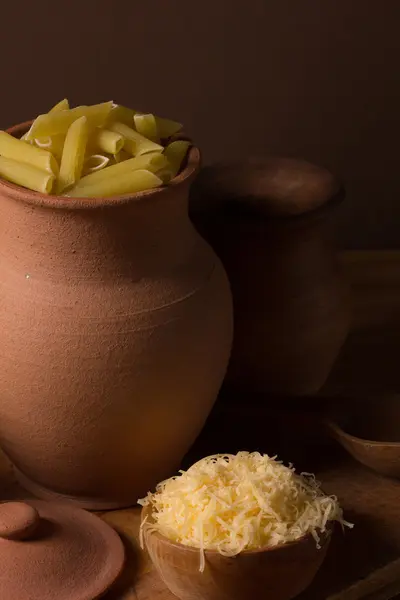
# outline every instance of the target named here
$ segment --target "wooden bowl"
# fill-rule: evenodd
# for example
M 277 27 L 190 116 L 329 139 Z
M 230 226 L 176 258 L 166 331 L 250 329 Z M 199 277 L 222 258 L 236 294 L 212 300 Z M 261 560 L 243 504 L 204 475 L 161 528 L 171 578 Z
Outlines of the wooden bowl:
M 146 547 L 156 570 L 165 584 L 173 594 L 182 600 L 260 600 L 264 598 L 270 600 L 290 600 L 302 592 L 312 581 L 324 559 L 330 542 L 332 528 L 321 536 L 321 548 L 317 549 L 315 539 L 309 534 L 296 541 L 272 548 L 267 548 L 259 550 L 245 551 L 235 557 L 224 557 L 216 551 L 205 551 L 205 572 L 199 572 L 200 553 L 198 549 L 173 542 L 147 526 L 152 524 L 151 509 L 147 507 L 142 510 L 142 518 L 148 517 L 143 533 Z
M 400 395 L 382 398 L 360 399 L 354 399 L 344 403 L 344 406 L 331 415 L 327 423 L 328 427 L 333 438 L 359 462 L 377 472 L 390 477 L 400 478 Z

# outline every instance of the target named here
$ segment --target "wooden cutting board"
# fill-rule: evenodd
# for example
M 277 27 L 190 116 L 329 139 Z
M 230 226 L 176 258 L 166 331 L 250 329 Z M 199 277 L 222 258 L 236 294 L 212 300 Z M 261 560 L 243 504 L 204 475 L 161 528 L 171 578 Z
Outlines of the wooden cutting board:
M 340 529 L 336 532 L 325 563 L 310 588 L 300 596 L 298 600 L 390 600 L 400 592 L 400 482 L 389 480 L 369 472 L 355 463 L 340 456 L 335 464 L 317 474 L 327 492 L 337 494 L 348 518 L 355 524 L 354 529 L 343 534 Z M 140 550 L 137 542 L 140 514 L 137 509 L 105 513 L 102 518 L 117 529 L 126 540 L 130 556 L 124 582 L 107 596 L 107 600 L 173 600 L 174 596 L 167 590 L 155 572 L 146 554 Z

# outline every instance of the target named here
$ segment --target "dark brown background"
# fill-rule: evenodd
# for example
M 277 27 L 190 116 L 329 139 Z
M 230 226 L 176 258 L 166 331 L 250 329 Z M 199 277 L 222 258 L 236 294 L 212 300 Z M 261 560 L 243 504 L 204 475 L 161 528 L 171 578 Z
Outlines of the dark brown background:
M 65 96 L 75 103 L 88 103 L 110 99 L 146 110 L 181 119 L 203 149 L 206 162 L 266 152 L 302 156 L 326 165 L 338 173 L 347 184 L 348 201 L 340 217 L 340 237 L 343 244 L 354 247 L 399 246 L 400 206 L 400 0 L 192 0 L 68 0 L 3 0 L 0 8 L 1 24 L 0 47 L 1 69 L 0 128 L 33 116 Z

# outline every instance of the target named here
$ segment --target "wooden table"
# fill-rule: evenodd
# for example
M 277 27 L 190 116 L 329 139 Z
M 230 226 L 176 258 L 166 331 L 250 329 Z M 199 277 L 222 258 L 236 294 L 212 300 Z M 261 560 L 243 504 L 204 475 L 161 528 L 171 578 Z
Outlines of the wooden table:
M 357 524 L 353 532 L 348 532 L 345 538 L 337 536 L 325 565 L 312 589 L 302 596 L 303 600 L 356 600 L 363 598 L 370 600 L 388 600 L 400 592 L 400 482 L 385 479 L 366 470 L 345 457 L 340 451 L 331 452 L 330 444 L 315 452 L 318 435 L 313 437 L 311 430 L 305 434 L 301 427 L 307 427 L 307 422 L 301 420 L 302 406 L 299 400 L 292 402 L 294 419 L 287 418 L 292 406 L 273 408 L 273 399 L 266 399 L 263 403 L 246 403 L 245 415 L 243 405 L 217 405 L 206 427 L 185 463 L 204 454 L 206 450 L 231 451 L 249 447 L 272 452 L 272 439 L 267 435 L 266 418 L 273 412 L 283 410 L 282 431 L 289 431 L 295 454 L 291 459 L 316 471 L 327 492 L 337 494 L 350 518 Z M 400 252 L 351 252 L 342 255 L 343 265 L 353 289 L 354 305 L 354 317 L 352 331 L 332 373 L 317 402 L 323 403 L 326 397 L 340 399 L 350 395 L 400 393 Z M 173 600 L 173 596 L 168 592 L 155 574 L 146 556 L 138 549 L 137 536 L 140 516 L 137 508 L 101 514 L 102 518 L 117 529 L 126 543 L 128 558 L 124 576 L 112 592 L 106 596 L 105 600 Z M 24 497 L 13 478 L 11 469 L 4 457 L 0 456 L 0 480 L 4 500 Z M 221 436 L 222 429 L 229 432 L 230 438 Z M 225 426 L 230 418 L 230 427 Z

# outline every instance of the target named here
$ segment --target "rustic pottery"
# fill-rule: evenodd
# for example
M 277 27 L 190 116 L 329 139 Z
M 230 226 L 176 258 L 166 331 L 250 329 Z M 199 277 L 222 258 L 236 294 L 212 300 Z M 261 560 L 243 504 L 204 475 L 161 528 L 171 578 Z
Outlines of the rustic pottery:
M 123 570 L 125 554 L 123 543 L 115 531 L 97 517 L 83 510 L 57 503 L 48 503 L 41 501 L 28 501 L 27 503 L 15 502 L 0 504 L 0 597 L 5 600 L 97 600 L 112 586 Z
M 199 231 L 210 243 L 223 262 L 231 283 L 234 305 L 235 331 L 232 355 L 227 377 L 229 387 L 246 392 L 302 395 L 317 392 L 326 380 L 347 334 L 349 323 L 347 289 L 342 279 L 328 229 L 330 209 L 340 199 L 342 192 L 338 183 L 328 171 L 301 160 L 278 158 L 261 158 L 237 164 L 210 166 L 202 171 L 191 193 L 191 217 Z
M 216 398 L 228 364 L 232 334 L 232 312 L 229 285 L 221 263 L 207 243 L 199 235 L 188 218 L 188 190 L 199 168 L 200 156 L 197 148 L 191 149 L 185 170 L 164 188 L 121 197 L 90 199 L 46 196 L 0 181 L 0 444 L 15 466 L 21 483 L 41 498 L 62 496 L 87 508 L 104 509 L 132 505 L 159 481 L 172 474 L 201 429 Z M 29 124 L 12 129 L 13 134 L 22 134 Z
M 151 509 L 145 508 L 142 513 L 143 518 L 148 517 L 143 529 L 145 544 L 151 559 L 159 575 L 171 592 L 181 600 L 248 600 L 253 599 L 290 600 L 306 589 L 314 578 L 326 555 L 331 537 L 332 529 L 321 535 L 321 548 L 317 548 L 316 542 L 310 533 L 297 541 L 270 548 L 243 552 L 235 557 L 226 557 L 215 551 L 205 551 L 205 568 L 203 573 L 199 571 L 200 554 L 198 549 L 173 542 L 152 529 Z
M 400 478 L 400 399 L 398 395 L 375 398 L 353 398 L 346 400 L 341 407 L 336 401 L 336 409 L 327 420 L 327 424 L 332 437 L 356 460 L 365 466 L 377 472 L 390 477 Z

